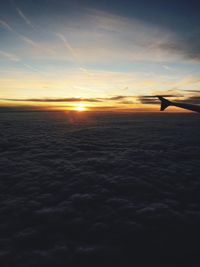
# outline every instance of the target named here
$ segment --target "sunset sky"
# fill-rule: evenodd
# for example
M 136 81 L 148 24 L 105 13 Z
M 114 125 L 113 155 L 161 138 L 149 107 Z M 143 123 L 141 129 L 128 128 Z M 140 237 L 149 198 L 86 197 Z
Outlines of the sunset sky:
M 158 106 L 154 104 L 155 100 L 149 96 L 156 95 L 168 95 L 174 99 L 191 103 L 200 104 L 200 21 L 198 1 L 171 0 L 167 1 L 127 0 L 122 1 L 116 0 L 99 1 L 91 0 L 76 0 L 71 1 L 57 0 L 3 0 L 0 5 L 0 106 L 18 106 L 45 107 L 56 109 L 71 109 L 108 110 L 130 110 L 134 111 L 158 110 Z

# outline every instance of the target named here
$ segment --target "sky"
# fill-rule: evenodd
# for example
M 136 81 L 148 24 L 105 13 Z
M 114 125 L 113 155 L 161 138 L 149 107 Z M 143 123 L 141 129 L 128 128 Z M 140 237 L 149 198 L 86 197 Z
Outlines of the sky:
M 200 5 L 198 1 L 190 0 L 149 1 L 145 0 L 128 1 L 110 0 L 95 1 L 87 0 L 66 1 L 62 0 L 3 0 L 0 4 L 0 106 L 14 106 L 57 109 L 100 110 L 124 110 L 135 111 L 158 110 L 157 101 L 153 96 L 158 94 L 169 96 L 173 99 L 197 104 L 200 103 L 200 20 L 199 11 Z

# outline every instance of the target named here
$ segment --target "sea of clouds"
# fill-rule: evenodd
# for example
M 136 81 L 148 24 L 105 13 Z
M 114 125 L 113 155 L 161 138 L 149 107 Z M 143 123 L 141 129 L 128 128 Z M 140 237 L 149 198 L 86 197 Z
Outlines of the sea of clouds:
M 199 114 L 116 114 L 44 112 L 5 112 L 0 114 L 0 227 L 0 266 L 5 267 L 21 267 L 107 266 L 168 266 L 199 266 L 200 240 L 200 120 Z

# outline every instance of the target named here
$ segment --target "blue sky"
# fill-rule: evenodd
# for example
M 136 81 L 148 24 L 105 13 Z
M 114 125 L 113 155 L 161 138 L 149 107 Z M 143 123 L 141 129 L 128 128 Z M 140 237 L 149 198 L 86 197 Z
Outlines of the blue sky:
M 0 17 L 0 36 L 1 40 L 0 47 L 0 91 L 1 105 L 14 104 L 14 99 L 21 100 L 38 99 L 75 97 L 80 98 L 109 98 L 120 95 L 136 98 L 131 100 L 133 105 L 141 105 L 136 96 L 146 95 L 163 94 L 170 91 L 181 95 L 186 98 L 191 97 L 191 93 L 183 90 L 192 90 L 198 93 L 200 82 L 199 76 L 200 72 L 200 31 L 198 27 L 200 23 L 198 14 L 199 6 L 198 1 L 167 1 L 163 4 L 159 1 L 66 1 L 57 0 L 22 1 L 13 0 L 1 2 Z M 121 103 L 106 102 L 102 105 L 116 105 L 125 108 L 132 106 Z

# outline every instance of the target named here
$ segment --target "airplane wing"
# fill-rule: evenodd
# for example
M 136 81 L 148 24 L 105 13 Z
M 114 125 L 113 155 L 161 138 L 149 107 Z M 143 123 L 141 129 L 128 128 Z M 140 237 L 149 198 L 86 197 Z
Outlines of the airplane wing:
M 160 110 L 163 111 L 169 106 L 174 106 L 189 110 L 200 113 L 200 105 L 193 105 L 191 104 L 178 102 L 170 101 L 165 98 L 161 96 L 157 96 L 161 102 L 161 105 Z

